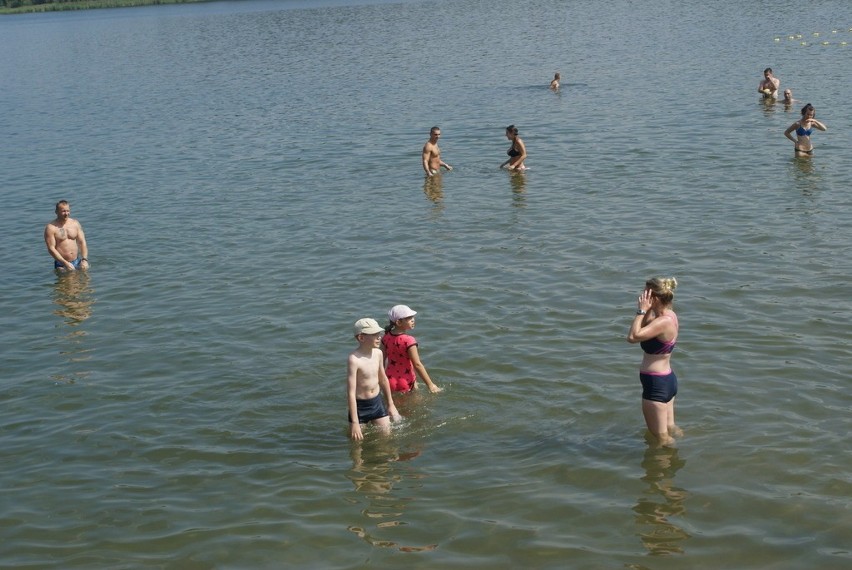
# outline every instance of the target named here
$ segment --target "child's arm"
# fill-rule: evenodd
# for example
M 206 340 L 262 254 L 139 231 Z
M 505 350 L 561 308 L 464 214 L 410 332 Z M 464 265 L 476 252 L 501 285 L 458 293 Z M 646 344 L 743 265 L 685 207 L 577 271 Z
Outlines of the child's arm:
M 400 419 L 400 415 L 393 401 L 391 387 L 390 389 L 389 381 L 384 368 L 383 357 L 385 355 L 381 354 L 379 361 L 379 375 L 378 373 L 380 388 L 384 394 L 387 404 L 387 410 L 391 421 L 397 421 Z
M 347 396 L 350 421 L 350 438 L 356 441 L 364 440 L 357 412 L 356 390 L 357 386 L 357 364 L 353 355 L 349 356 L 347 370 Z
M 441 391 L 443 389 L 434 384 L 421 360 L 420 360 L 418 348 L 415 344 L 408 348 L 408 355 L 417 373 L 427 386 L 431 393 L 436 393 Z

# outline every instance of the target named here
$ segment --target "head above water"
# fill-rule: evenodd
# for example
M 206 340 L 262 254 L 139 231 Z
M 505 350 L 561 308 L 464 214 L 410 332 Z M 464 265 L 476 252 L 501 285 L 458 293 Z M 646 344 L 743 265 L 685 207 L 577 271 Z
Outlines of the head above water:
M 395 324 L 397 321 L 411 317 L 418 313 L 409 307 L 405 305 L 397 305 L 388 310 L 388 319 L 390 324 Z
M 354 336 L 357 338 L 360 334 L 368 335 L 377 334 L 383 332 L 384 330 L 373 318 L 362 318 L 355 322 L 353 328 Z
M 673 300 L 674 292 L 677 286 L 677 280 L 673 277 L 655 277 L 646 281 L 645 285 L 645 289 L 650 291 L 653 297 L 657 299 L 663 306 L 667 306 L 671 304 Z
M 815 117 L 815 109 L 812 104 L 808 103 L 801 109 L 801 113 L 802 117 L 806 117 L 809 113 L 813 113 Z
M 519 132 L 517 128 L 513 125 L 510 125 L 505 129 L 508 136 L 509 135 L 517 136 Z

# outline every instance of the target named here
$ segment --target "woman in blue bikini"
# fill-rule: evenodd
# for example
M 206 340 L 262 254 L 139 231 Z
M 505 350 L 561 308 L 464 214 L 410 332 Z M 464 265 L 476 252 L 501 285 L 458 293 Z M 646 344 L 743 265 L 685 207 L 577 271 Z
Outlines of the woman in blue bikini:
M 811 103 L 807 103 L 801 110 L 802 118 L 798 121 L 794 122 L 784 133 L 787 138 L 794 142 L 796 156 L 807 156 L 813 154 L 813 146 L 811 142 L 810 137 L 814 129 L 826 131 L 827 127 L 822 123 L 815 119 L 815 110 Z M 795 130 L 796 138 L 793 138 L 792 134 Z
M 678 388 L 677 379 L 671 368 L 670 361 L 678 337 L 679 325 L 677 315 L 672 309 L 673 295 L 678 283 L 674 277 L 664 278 L 657 277 L 648 280 L 643 291 L 638 298 L 638 307 L 626 340 L 631 343 L 639 343 L 644 353 L 640 371 L 640 380 L 643 388 L 642 397 L 642 411 L 648 429 L 661 445 L 669 446 L 674 443 L 674 436 L 680 436 L 683 432 L 675 425 L 674 410 L 674 403 Z

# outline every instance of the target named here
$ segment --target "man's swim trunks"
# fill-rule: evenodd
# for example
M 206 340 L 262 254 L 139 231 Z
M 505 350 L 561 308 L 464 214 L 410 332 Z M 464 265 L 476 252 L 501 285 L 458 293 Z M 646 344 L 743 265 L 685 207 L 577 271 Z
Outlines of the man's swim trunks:
M 359 423 L 365 423 L 388 416 L 382 397 L 381 393 L 375 397 L 367 400 L 357 399 L 356 402 Z M 351 416 L 348 421 L 352 423 Z
M 80 269 L 80 265 L 83 259 L 78 257 L 78 258 L 70 262 L 75 269 Z M 56 260 L 54 262 L 54 269 L 65 269 L 65 265 L 61 262 Z
M 678 385 L 676 376 L 672 370 L 667 373 L 662 373 L 640 372 L 640 380 L 643 387 L 642 398 L 646 400 L 667 403 L 673 399 L 676 395 L 678 390 Z

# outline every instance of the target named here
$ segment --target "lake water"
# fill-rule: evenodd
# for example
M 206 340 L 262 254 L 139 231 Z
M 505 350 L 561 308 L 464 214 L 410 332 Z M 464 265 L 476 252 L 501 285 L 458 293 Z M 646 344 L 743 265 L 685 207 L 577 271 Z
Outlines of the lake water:
M 578 1 L 296 2 L 269 0 L 19 16 L 0 18 L 1 229 L 6 245 L 0 304 L 2 327 L 0 566 L 7 568 L 629 568 L 634 570 L 852 568 L 852 459 L 850 445 L 852 102 L 852 7 L 848 1 Z M 419 393 L 397 399 L 405 419 L 388 439 L 370 431 L 361 446 L 347 440 L 344 359 L 355 346 L 350 325 L 363 315 L 380 319 L 397 302 L 417 309 L 421 356 L 442 394 Z M 640 409 L 639 348 L 624 341 L 644 279 L 656 274 L 677 276 L 681 336 L 672 363 L 681 383 L 676 416 L 685 433 L 675 450 L 648 447 Z M 87 232 L 91 271 L 57 277 L 40 235 L 58 199 L 67 199 Z M 830 130 L 814 134 L 814 157 L 798 160 L 783 134 L 809 101 Z M 419 153 L 433 124 L 442 127 L 442 152 L 455 171 L 425 183 Z M 526 174 L 501 172 L 508 124 L 518 125 L 529 155 Z M 755 90 L 768 65 L 801 103 L 764 105 Z M 546 89 L 555 70 L 564 78 L 559 94 Z

